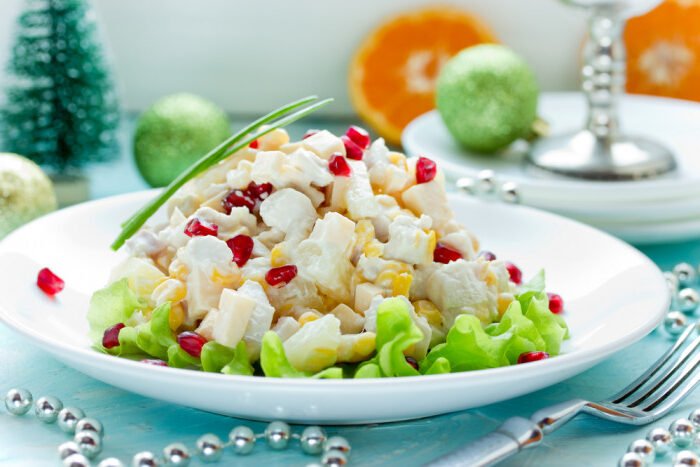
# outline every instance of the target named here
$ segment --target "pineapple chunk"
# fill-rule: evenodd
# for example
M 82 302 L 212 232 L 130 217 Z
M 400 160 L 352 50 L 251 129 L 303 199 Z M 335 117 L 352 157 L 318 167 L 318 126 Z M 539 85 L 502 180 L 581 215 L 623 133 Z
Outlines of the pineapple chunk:
M 358 362 L 366 360 L 375 350 L 376 346 L 376 334 L 372 332 L 364 332 L 359 334 L 341 335 L 340 344 L 338 350 L 338 362 Z
M 329 314 L 307 324 L 286 340 L 283 344 L 287 357 L 292 366 L 298 370 L 309 372 L 317 372 L 336 363 L 341 338 L 340 327 L 340 321 L 334 316 Z

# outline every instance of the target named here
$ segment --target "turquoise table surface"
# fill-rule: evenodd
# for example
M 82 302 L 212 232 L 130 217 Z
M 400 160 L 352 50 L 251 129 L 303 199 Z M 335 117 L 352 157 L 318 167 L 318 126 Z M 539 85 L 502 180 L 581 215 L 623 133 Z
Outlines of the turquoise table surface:
M 177 441 L 193 446 L 198 435 L 209 432 L 225 437 L 230 429 L 241 423 L 251 424 L 257 431 L 265 427 L 262 423 L 237 420 L 135 395 L 97 381 L 67 367 L 0 324 L 0 394 L 12 387 L 25 387 L 36 395 L 56 395 L 66 404 L 80 407 L 103 422 L 106 430 L 104 455 L 129 460 L 134 453 L 143 450 L 158 452 L 167 444 Z M 649 336 L 586 372 L 559 384 L 519 398 L 476 409 L 408 422 L 354 427 L 328 427 L 327 432 L 345 436 L 353 446 L 351 465 L 420 465 L 493 429 L 504 419 L 513 415 L 528 416 L 539 408 L 575 397 L 602 398 L 617 390 L 636 377 L 670 344 L 658 331 Z M 625 427 L 581 415 L 546 439 L 540 447 L 519 454 L 503 465 L 540 467 L 571 465 L 611 466 L 616 464 L 630 442 L 645 435 L 649 428 Z M 68 438 L 54 425 L 42 425 L 33 416 L 11 417 L 2 408 L 0 412 L 0 466 L 31 466 L 60 465 L 55 448 Z M 147 188 L 135 170 L 129 144 L 134 123 L 129 119 L 123 131 L 123 148 L 121 160 L 89 169 L 93 199 Z M 275 453 L 260 443 L 249 457 L 236 457 L 228 453 L 220 465 L 305 465 L 318 459 L 301 454 L 297 448 Z M 681 261 L 700 262 L 700 241 L 679 244 L 651 246 L 641 249 L 664 270 Z M 683 416 L 700 405 L 700 392 L 690 397 L 670 415 L 656 424 L 666 426 L 675 418 Z M 348 124 L 343 121 L 307 122 L 303 126 L 320 126 L 342 131 Z M 671 465 L 668 457 L 659 461 L 656 465 Z M 302 130 L 296 126 L 291 132 L 298 137 Z

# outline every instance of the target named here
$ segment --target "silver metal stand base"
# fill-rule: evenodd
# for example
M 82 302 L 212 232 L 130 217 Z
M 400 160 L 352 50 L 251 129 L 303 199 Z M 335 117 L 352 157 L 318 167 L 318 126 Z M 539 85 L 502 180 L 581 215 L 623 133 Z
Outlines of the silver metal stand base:
M 578 132 L 550 137 L 534 142 L 528 155 L 529 162 L 544 170 L 579 178 L 605 180 L 632 180 L 657 176 L 675 169 L 676 163 L 672 153 L 663 146 L 653 141 L 639 137 L 618 136 L 612 141 L 596 137 L 590 130 L 583 130 Z

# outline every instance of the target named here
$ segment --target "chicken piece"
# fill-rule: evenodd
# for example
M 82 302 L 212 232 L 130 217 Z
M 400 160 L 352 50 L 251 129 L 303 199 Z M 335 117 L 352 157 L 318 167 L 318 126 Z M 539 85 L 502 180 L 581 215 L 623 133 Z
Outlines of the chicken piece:
M 186 276 L 187 298 L 187 315 L 185 321 L 186 325 L 191 325 L 197 320 L 204 317 L 207 312 L 216 306 L 224 286 L 231 286 L 237 279 L 239 275 L 237 266 L 233 262 L 233 257 L 231 251 L 226 243 L 213 236 L 198 236 L 191 239 L 184 248 L 178 249 L 177 258 L 186 268 L 188 272 Z
M 334 316 L 330 314 L 308 323 L 283 343 L 286 355 L 291 365 L 298 370 L 314 373 L 335 364 L 338 356 L 338 348 L 341 340 L 340 321 Z
M 251 236 L 257 234 L 257 219 L 246 207 L 232 207 L 230 214 L 223 213 L 208 207 L 200 207 L 189 219 L 196 218 L 218 226 L 218 236 L 223 239 L 231 238 L 239 234 L 245 234 Z
M 375 196 L 379 210 L 378 214 L 370 219 L 374 227 L 376 238 L 381 241 L 384 242 L 388 241 L 389 235 L 389 227 L 391 223 L 402 211 L 396 200 L 393 196 L 382 194 Z
M 319 157 L 327 161 L 333 154 L 338 153 L 345 155 L 345 148 L 341 139 L 326 130 L 322 130 L 307 138 L 301 141 L 302 148 L 312 152 Z
M 300 241 L 308 235 L 317 218 L 316 211 L 308 197 L 298 191 L 289 188 L 285 188 L 274 192 L 261 203 L 260 210 L 260 214 L 265 223 L 270 227 L 280 230 L 286 234 L 285 239 L 292 243 Z
M 437 177 L 430 182 L 414 185 L 407 189 L 402 193 L 401 198 L 405 206 L 417 215 L 425 215 L 430 216 L 433 222 L 433 227 L 437 230 L 443 229 L 446 224 L 451 220 L 453 215 L 448 203 L 441 172 L 439 172 Z
M 240 162 L 236 168 L 228 172 L 226 176 L 226 185 L 231 189 L 246 189 L 252 181 L 251 172 L 252 174 L 253 162 L 244 160 Z
M 441 266 L 428 278 L 426 286 L 427 298 L 439 308 L 443 314 L 445 328 L 449 330 L 458 314 L 470 314 L 476 316 L 485 324 L 493 322 L 498 316 L 497 310 L 498 278 L 493 272 L 491 279 L 485 280 L 489 272 L 487 263 L 474 261 L 457 260 Z
M 449 233 L 440 238 L 439 244 L 440 243 L 459 252 L 464 260 L 472 260 L 476 258 L 477 251 L 474 248 L 474 236 L 465 230 L 458 231 Z
M 384 249 L 384 257 L 388 259 L 395 259 L 410 264 L 418 264 L 425 265 L 433 262 L 433 253 L 436 243 L 436 236 L 434 231 L 430 230 L 431 224 L 431 219 L 424 215 L 417 219 L 404 215 L 398 215 L 389 226 L 389 240 Z
M 154 232 L 146 228 L 139 231 L 125 242 L 125 246 L 127 251 L 130 256 L 134 256 L 151 257 L 157 255 L 168 246 L 160 240 Z

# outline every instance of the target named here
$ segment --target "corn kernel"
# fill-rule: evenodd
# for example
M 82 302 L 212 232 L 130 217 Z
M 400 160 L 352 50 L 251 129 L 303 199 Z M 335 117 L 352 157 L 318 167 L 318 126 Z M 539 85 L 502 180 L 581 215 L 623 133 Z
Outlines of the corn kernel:
M 425 317 L 427 321 L 431 326 L 440 327 L 442 326 L 443 320 L 442 315 L 440 311 L 431 301 L 427 300 L 419 300 L 414 303 L 415 311 L 419 316 Z
M 508 308 L 512 302 L 513 302 L 514 298 L 512 294 L 499 294 L 497 301 L 497 307 L 499 316 L 502 316 Z
M 387 157 L 390 163 L 397 166 L 401 166 L 404 170 L 408 171 L 407 159 L 403 154 L 396 152 L 390 152 Z
M 362 251 L 365 256 L 369 258 L 373 258 L 380 257 L 383 253 L 383 244 L 377 240 L 372 240 L 364 245 Z
M 233 288 L 240 279 L 240 274 L 222 274 L 217 268 L 213 268 L 213 270 L 210 276 L 210 279 L 212 282 L 225 287 Z
M 284 253 L 283 248 L 281 244 L 277 244 L 270 252 L 270 262 L 272 267 L 279 267 L 284 265 L 288 262 L 285 254 Z
M 413 277 L 411 274 L 403 272 L 395 276 L 392 283 L 392 296 L 398 296 L 402 295 L 408 297 Z
M 171 306 L 169 317 L 169 326 L 171 330 L 175 331 L 183 324 L 185 317 L 185 313 L 183 308 L 181 304 L 177 303 L 177 304 Z
M 319 318 L 318 314 L 311 311 L 306 311 L 308 312 L 303 313 L 298 319 L 299 324 L 303 327 L 305 325 L 309 323 L 318 319 L 320 319 Z

